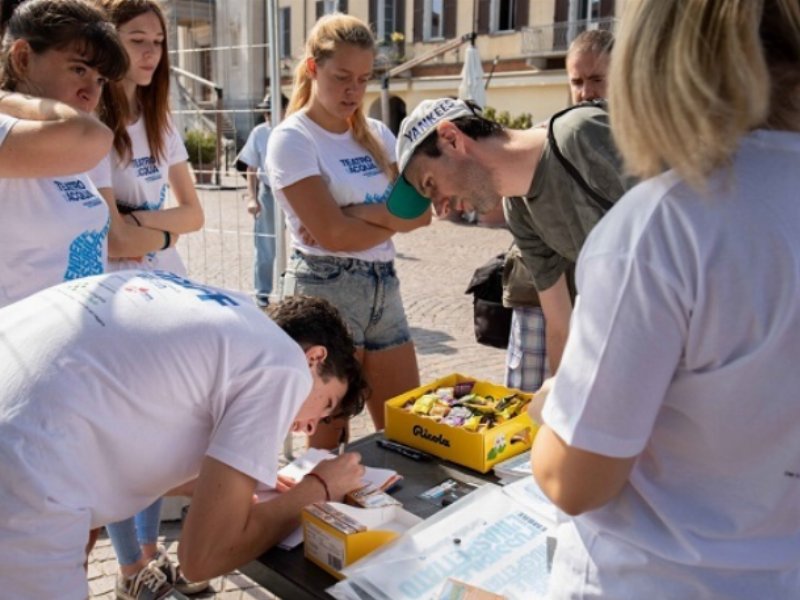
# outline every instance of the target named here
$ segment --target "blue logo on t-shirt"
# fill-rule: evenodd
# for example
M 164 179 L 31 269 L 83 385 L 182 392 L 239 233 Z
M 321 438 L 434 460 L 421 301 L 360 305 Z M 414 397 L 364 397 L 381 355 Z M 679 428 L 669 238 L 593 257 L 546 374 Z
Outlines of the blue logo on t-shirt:
M 154 208 L 148 207 L 148 210 L 157 210 L 162 208 L 165 202 L 167 195 L 168 190 L 168 186 L 165 182 L 161 187 L 159 195 L 158 205 Z
M 90 208 L 100 203 L 100 201 L 94 193 L 86 187 L 83 181 L 76 179 L 75 180 L 63 181 L 54 180 L 54 183 L 62 194 L 65 200 L 69 202 L 84 202 L 84 205 Z
M 366 193 L 364 203 L 367 204 L 379 204 L 384 203 L 387 201 L 392 189 L 392 184 L 390 183 L 382 194 L 378 194 Z
M 150 156 L 135 158 L 132 161 L 132 166 L 136 171 L 136 177 L 143 178 L 147 181 L 152 181 L 160 178 L 161 175 L 154 157 Z
M 103 251 L 111 220 L 107 220 L 105 226 L 99 231 L 86 231 L 75 238 L 69 247 L 67 269 L 64 275 L 64 280 L 72 280 L 103 273 L 105 269 L 103 257 Z
M 216 302 L 222 306 L 238 306 L 238 302 L 229 296 L 215 289 L 206 287 L 179 276 L 171 272 L 159 270 L 155 270 L 150 273 L 158 277 L 187 289 L 195 290 L 200 292 L 196 297 L 202 301 L 211 301 Z
M 380 173 L 380 170 L 374 161 L 372 157 L 368 155 L 364 155 L 359 157 L 340 159 L 340 163 L 345 167 L 350 174 L 361 174 L 364 176 L 371 177 Z
M 136 205 L 126 203 L 118 200 L 116 204 L 126 212 L 143 210 L 150 211 L 160 210 L 165 202 L 169 187 L 166 183 L 161 186 L 159 194 L 159 198 L 157 202 L 151 203 L 145 201 L 140 205 L 136 206 Z

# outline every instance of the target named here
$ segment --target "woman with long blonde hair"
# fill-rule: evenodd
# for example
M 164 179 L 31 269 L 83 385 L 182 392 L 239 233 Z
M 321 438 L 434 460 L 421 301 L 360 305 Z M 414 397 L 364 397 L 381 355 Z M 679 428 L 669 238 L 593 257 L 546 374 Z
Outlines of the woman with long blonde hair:
M 365 117 L 363 103 L 366 86 L 372 75 L 375 47 L 373 36 L 366 24 L 351 15 L 335 14 L 322 17 L 309 32 L 304 56 L 299 62 L 286 118 L 270 136 L 267 164 L 273 191 L 285 212 L 294 252 L 284 278 L 283 295 L 303 294 L 327 298 L 340 310 L 351 328 L 371 392 L 367 406 L 377 429 L 383 428 L 384 401 L 419 384 L 417 362 L 394 268 L 395 251 L 391 239 L 396 231 L 406 231 L 430 222 L 429 214 L 409 223 L 390 216 L 384 205 L 397 171 L 394 153 L 395 137 L 381 122 Z M 308 432 L 315 447 L 333 447 L 344 435 L 345 422 L 336 421 Z
M 611 66 L 610 105 L 614 135 L 630 172 L 646 179 L 622 198 L 592 233 L 577 262 L 578 299 L 563 360 L 546 401 L 532 455 L 533 472 L 546 494 L 573 518 L 560 524 L 549 598 L 673 599 L 678 598 L 796 598 L 800 590 L 800 372 L 795 365 L 800 352 L 800 4 L 797 0 L 627 0 Z

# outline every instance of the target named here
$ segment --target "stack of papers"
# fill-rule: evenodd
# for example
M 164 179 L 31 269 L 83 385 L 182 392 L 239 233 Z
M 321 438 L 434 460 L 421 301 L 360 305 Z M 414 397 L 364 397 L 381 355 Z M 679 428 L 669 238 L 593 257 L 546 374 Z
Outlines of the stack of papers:
M 337 458 L 334 454 L 327 450 L 309 448 L 304 454 L 296 458 L 289 464 L 279 470 L 279 475 L 298 482 L 318 464 L 323 461 Z M 388 490 L 403 478 L 394 470 L 366 466 L 363 481 L 364 487 L 369 485 L 381 490 Z
M 531 453 L 526 451 L 495 465 L 493 469 L 496 476 L 500 479 L 499 484 L 505 485 L 523 478 L 531 476 Z
M 279 476 L 298 482 L 318 464 L 325 460 L 336 458 L 334 454 L 327 450 L 309 448 L 306 452 L 278 471 Z M 366 466 L 362 482 L 364 487 L 369 486 L 381 490 L 387 490 L 401 480 L 402 476 L 393 470 Z M 291 550 L 303 542 L 302 527 L 299 527 L 277 545 L 280 549 Z M 264 501 L 273 497 L 279 492 L 269 491 L 258 493 L 259 501 Z
M 551 550 L 549 541 L 550 520 L 540 513 L 532 500 L 536 495 L 525 480 L 520 480 L 521 487 L 508 493 L 509 488 L 486 484 L 410 529 L 398 538 L 345 568 L 342 572 L 347 578 L 326 591 L 339 600 L 431 600 L 436 597 L 449 576 L 485 591 L 505 596 L 508 600 L 539 600 L 545 597 L 548 581 Z

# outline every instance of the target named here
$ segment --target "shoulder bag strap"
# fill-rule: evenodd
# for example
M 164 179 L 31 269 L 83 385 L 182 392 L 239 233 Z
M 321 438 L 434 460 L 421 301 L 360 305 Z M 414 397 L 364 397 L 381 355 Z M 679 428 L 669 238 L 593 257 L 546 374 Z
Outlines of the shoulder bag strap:
M 605 212 L 610 210 L 614 204 L 602 196 L 590 187 L 576 167 L 563 155 L 557 144 L 553 130 L 555 121 L 560 117 L 576 108 L 586 106 L 586 104 L 579 104 L 567 108 L 557 113 L 551 117 L 548 127 L 548 140 L 551 150 L 562 165 L 569 174 L 581 187 L 588 196 Z

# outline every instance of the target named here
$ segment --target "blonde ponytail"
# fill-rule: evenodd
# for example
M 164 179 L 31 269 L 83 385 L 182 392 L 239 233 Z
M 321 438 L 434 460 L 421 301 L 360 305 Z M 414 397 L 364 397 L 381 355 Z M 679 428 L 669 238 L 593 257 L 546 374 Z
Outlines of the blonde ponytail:
M 299 61 L 295 70 L 292 95 L 286 113 L 287 116 L 305 107 L 311 98 L 312 84 L 310 77 L 308 77 L 307 63 L 306 56 Z
M 304 53 L 295 70 L 292 94 L 286 115 L 289 115 L 306 107 L 312 99 L 312 81 L 309 75 L 307 64 L 309 58 L 313 58 L 317 64 L 321 64 L 333 55 L 342 44 L 349 44 L 361 48 L 374 50 L 375 42 L 372 33 L 366 23 L 355 17 L 339 13 L 334 13 L 320 18 L 309 33 Z M 392 168 L 388 155 L 380 139 L 371 131 L 364 113 L 363 106 L 359 107 L 349 119 L 350 128 L 355 141 L 371 155 L 382 172 L 392 179 L 396 178 L 396 172 Z
M 388 177 L 393 180 L 397 175 L 396 169 L 393 169 L 384 146 L 371 130 L 364 114 L 363 107 L 359 107 L 350 119 L 350 125 L 352 134 L 355 140 L 371 155 L 382 172 Z

